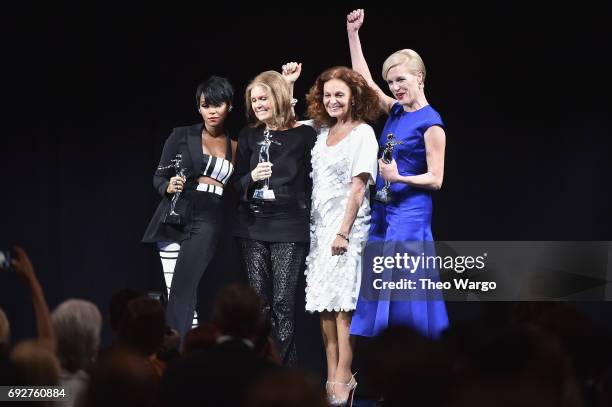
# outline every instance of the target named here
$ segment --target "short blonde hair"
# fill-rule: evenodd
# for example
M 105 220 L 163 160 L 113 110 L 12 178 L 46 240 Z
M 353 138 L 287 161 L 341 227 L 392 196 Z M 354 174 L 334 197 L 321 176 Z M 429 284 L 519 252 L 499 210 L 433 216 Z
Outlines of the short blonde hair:
M 414 75 L 418 74 L 420 72 L 423 76 L 423 82 L 425 81 L 426 73 L 426 69 L 423 60 L 417 52 L 411 49 L 403 49 L 393 53 L 387 58 L 383 64 L 382 73 L 383 78 L 386 82 L 388 71 L 392 68 L 398 65 L 405 64 L 408 68 L 409 72 Z
M 254 126 L 258 126 L 264 124 L 256 118 L 251 103 L 251 91 L 256 86 L 260 86 L 265 89 L 271 101 L 273 114 L 271 125 L 279 129 L 288 128 L 292 128 L 295 123 L 295 118 L 291 104 L 291 94 L 289 86 L 283 78 L 281 74 L 275 71 L 266 71 L 256 76 L 248 85 L 245 92 L 245 98 L 247 117 L 247 121 Z

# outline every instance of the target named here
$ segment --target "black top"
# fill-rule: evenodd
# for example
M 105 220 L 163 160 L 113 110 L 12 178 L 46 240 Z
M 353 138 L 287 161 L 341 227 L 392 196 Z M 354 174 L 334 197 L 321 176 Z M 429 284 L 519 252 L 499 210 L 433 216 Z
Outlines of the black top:
M 205 156 L 202 147 L 202 132 L 204 124 L 200 123 L 194 125 L 174 128 L 164 145 L 158 168 L 155 172 L 153 178 L 153 185 L 162 198 L 149 224 L 142 240 L 145 243 L 154 243 L 160 241 L 170 241 L 179 242 L 189 237 L 190 227 L 189 223 L 195 200 L 201 193 L 196 192 L 198 180 L 202 173 L 202 167 Z M 171 160 L 175 158 L 177 153 L 181 154 L 180 166 L 185 169 L 186 183 L 176 205 L 175 210 L 187 224 L 182 227 L 161 223 L 169 209 L 173 194 L 166 193 L 170 177 L 177 175 L 174 168 L 163 168 L 169 166 Z M 215 218 L 221 218 L 221 197 L 210 193 L 215 197 L 209 197 L 211 210 L 219 215 Z M 231 141 L 228 134 L 227 139 L 227 146 L 226 159 L 231 161 L 232 157 Z
M 271 242 L 309 242 L 310 200 L 312 187 L 311 172 L 311 151 L 316 140 L 316 133 L 311 126 L 302 125 L 291 129 L 280 131 L 270 131 L 272 142 L 269 148 L 270 161 L 273 165 L 269 188 L 273 190 L 276 201 L 263 201 L 252 198 L 254 190 L 261 186 L 261 182 L 253 182 L 250 174 L 259 162 L 260 144 L 264 139 L 262 127 L 256 128 L 246 127 L 239 134 L 234 183 L 239 199 L 237 220 L 232 233 L 238 237 Z

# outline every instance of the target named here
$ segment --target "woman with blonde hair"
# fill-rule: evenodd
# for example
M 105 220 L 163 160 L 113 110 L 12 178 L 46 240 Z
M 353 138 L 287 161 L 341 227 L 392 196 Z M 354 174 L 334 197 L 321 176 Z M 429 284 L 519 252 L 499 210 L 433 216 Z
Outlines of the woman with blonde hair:
M 299 274 L 308 251 L 310 202 L 311 191 L 310 168 L 311 150 L 315 141 L 316 133 L 311 127 L 298 124 L 292 109 L 291 88 L 280 73 L 273 71 L 266 71 L 255 77 L 245 91 L 246 108 L 249 125 L 242 130 L 238 140 L 235 185 L 239 198 L 237 218 L 233 231 L 238 241 L 249 283 L 261 297 L 263 317 L 271 319 L 272 328 L 281 360 L 286 365 L 293 365 L 297 358 L 294 338 L 295 326 L 295 295 Z
M 418 53 L 409 49 L 397 51 L 387 58 L 383 65 L 382 75 L 394 97 L 387 96 L 374 82 L 362 51 L 359 35 L 359 30 L 364 20 L 364 10 L 352 11 L 347 17 L 347 27 L 352 65 L 357 72 L 361 73 L 377 94 L 380 109 L 389 116 L 378 143 L 383 148 L 393 146 L 390 163 L 379 159 L 379 177 L 376 188 L 379 192 L 388 183 L 390 194 L 376 195 L 381 199 L 372 205 L 372 221 L 368 243 L 373 244 L 389 242 L 402 244 L 413 242 L 429 251 L 433 240 L 431 229 L 432 205 L 432 192 L 441 188 L 444 173 L 445 127 L 440 115 L 429 104 L 424 93 L 426 73 L 425 65 Z M 429 337 L 437 337 L 448 325 L 448 319 L 444 303 L 436 293 L 424 292 L 417 298 L 410 297 L 410 291 L 402 298 L 394 297 L 388 291 L 375 293 L 380 297 L 370 298 L 361 292 L 351 327 L 351 335 L 375 336 L 389 325 L 408 325 Z M 433 270 L 431 275 L 437 279 L 437 271 Z

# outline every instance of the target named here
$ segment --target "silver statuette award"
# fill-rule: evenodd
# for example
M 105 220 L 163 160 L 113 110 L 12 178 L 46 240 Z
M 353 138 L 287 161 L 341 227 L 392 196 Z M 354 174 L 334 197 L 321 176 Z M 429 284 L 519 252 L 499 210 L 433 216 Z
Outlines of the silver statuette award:
M 390 164 L 393 160 L 392 153 L 395 145 L 402 144 L 404 143 L 401 141 L 395 141 L 394 135 L 390 132 L 387 136 L 387 141 L 386 141 L 382 155 L 382 159 L 386 164 Z M 380 190 L 376 192 L 375 199 L 380 202 L 387 203 L 391 201 L 392 197 L 392 193 L 390 188 L 391 184 L 389 181 L 385 180 L 384 187 Z
M 257 143 L 260 147 L 259 158 L 259 163 L 264 162 L 269 162 L 270 158 L 269 149 L 271 144 L 281 145 L 278 141 L 272 140 L 272 136 L 269 130 L 266 128 L 263 134 L 264 138 L 261 142 Z M 276 200 L 274 192 L 269 186 L 270 178 L 266 178 L 265 180 L 259 181 L 261 183 L 261 187 L 255 190 L 253 195 L 253 199 L 263 200 L 268 201 L 272 201 Z
M 175 211 L 176 205 L 181 195 L 181 191 L 176 191 L 171 200 L 169 211 L 165 215 L 161 223 L 175 225 L 179 226 L 184 225 L 184 221 L 181 217 L 180 214 Z M 186 168 L 181 168 L 180 163 L 181 163 L 182 155 L 179 153 L 177 153 L 174 159 L 170 160 L 170 165 L 166 167 L 161 167 L 157 169 L 159 170 L 171 168 L 174 168 L 176 175 L 181 177 L 185 177 Z

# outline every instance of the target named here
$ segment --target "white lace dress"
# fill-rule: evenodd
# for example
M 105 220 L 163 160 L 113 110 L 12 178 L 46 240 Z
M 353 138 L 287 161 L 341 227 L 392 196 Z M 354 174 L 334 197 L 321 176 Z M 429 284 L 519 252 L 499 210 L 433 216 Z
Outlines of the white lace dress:
M 313 184 L 311 218 L 311 235 L 310 251 L 306 261 L 306 310 L 310 312 L 333 311 L 350 311 L 355 309 L 361 280 L 361 258 L 362 246 L 367 242 L 370 219 L 370 207 L 368 190 L 365 195 L 349 235 L 349 243 L 347 252 L 339 256 L 331 256 L 331 245 L 340 229 L 345 213 L 353 177 L 366 172 L 369 176 L 368 184 L 375 184 L 377 169 L 377 158 L 378 146 L 373 128 L 366 124 L 359 124 L 344 139 L 334 146 L 327 146 L 328 128 L 322 128 L 312 151 L 312 174 Z

